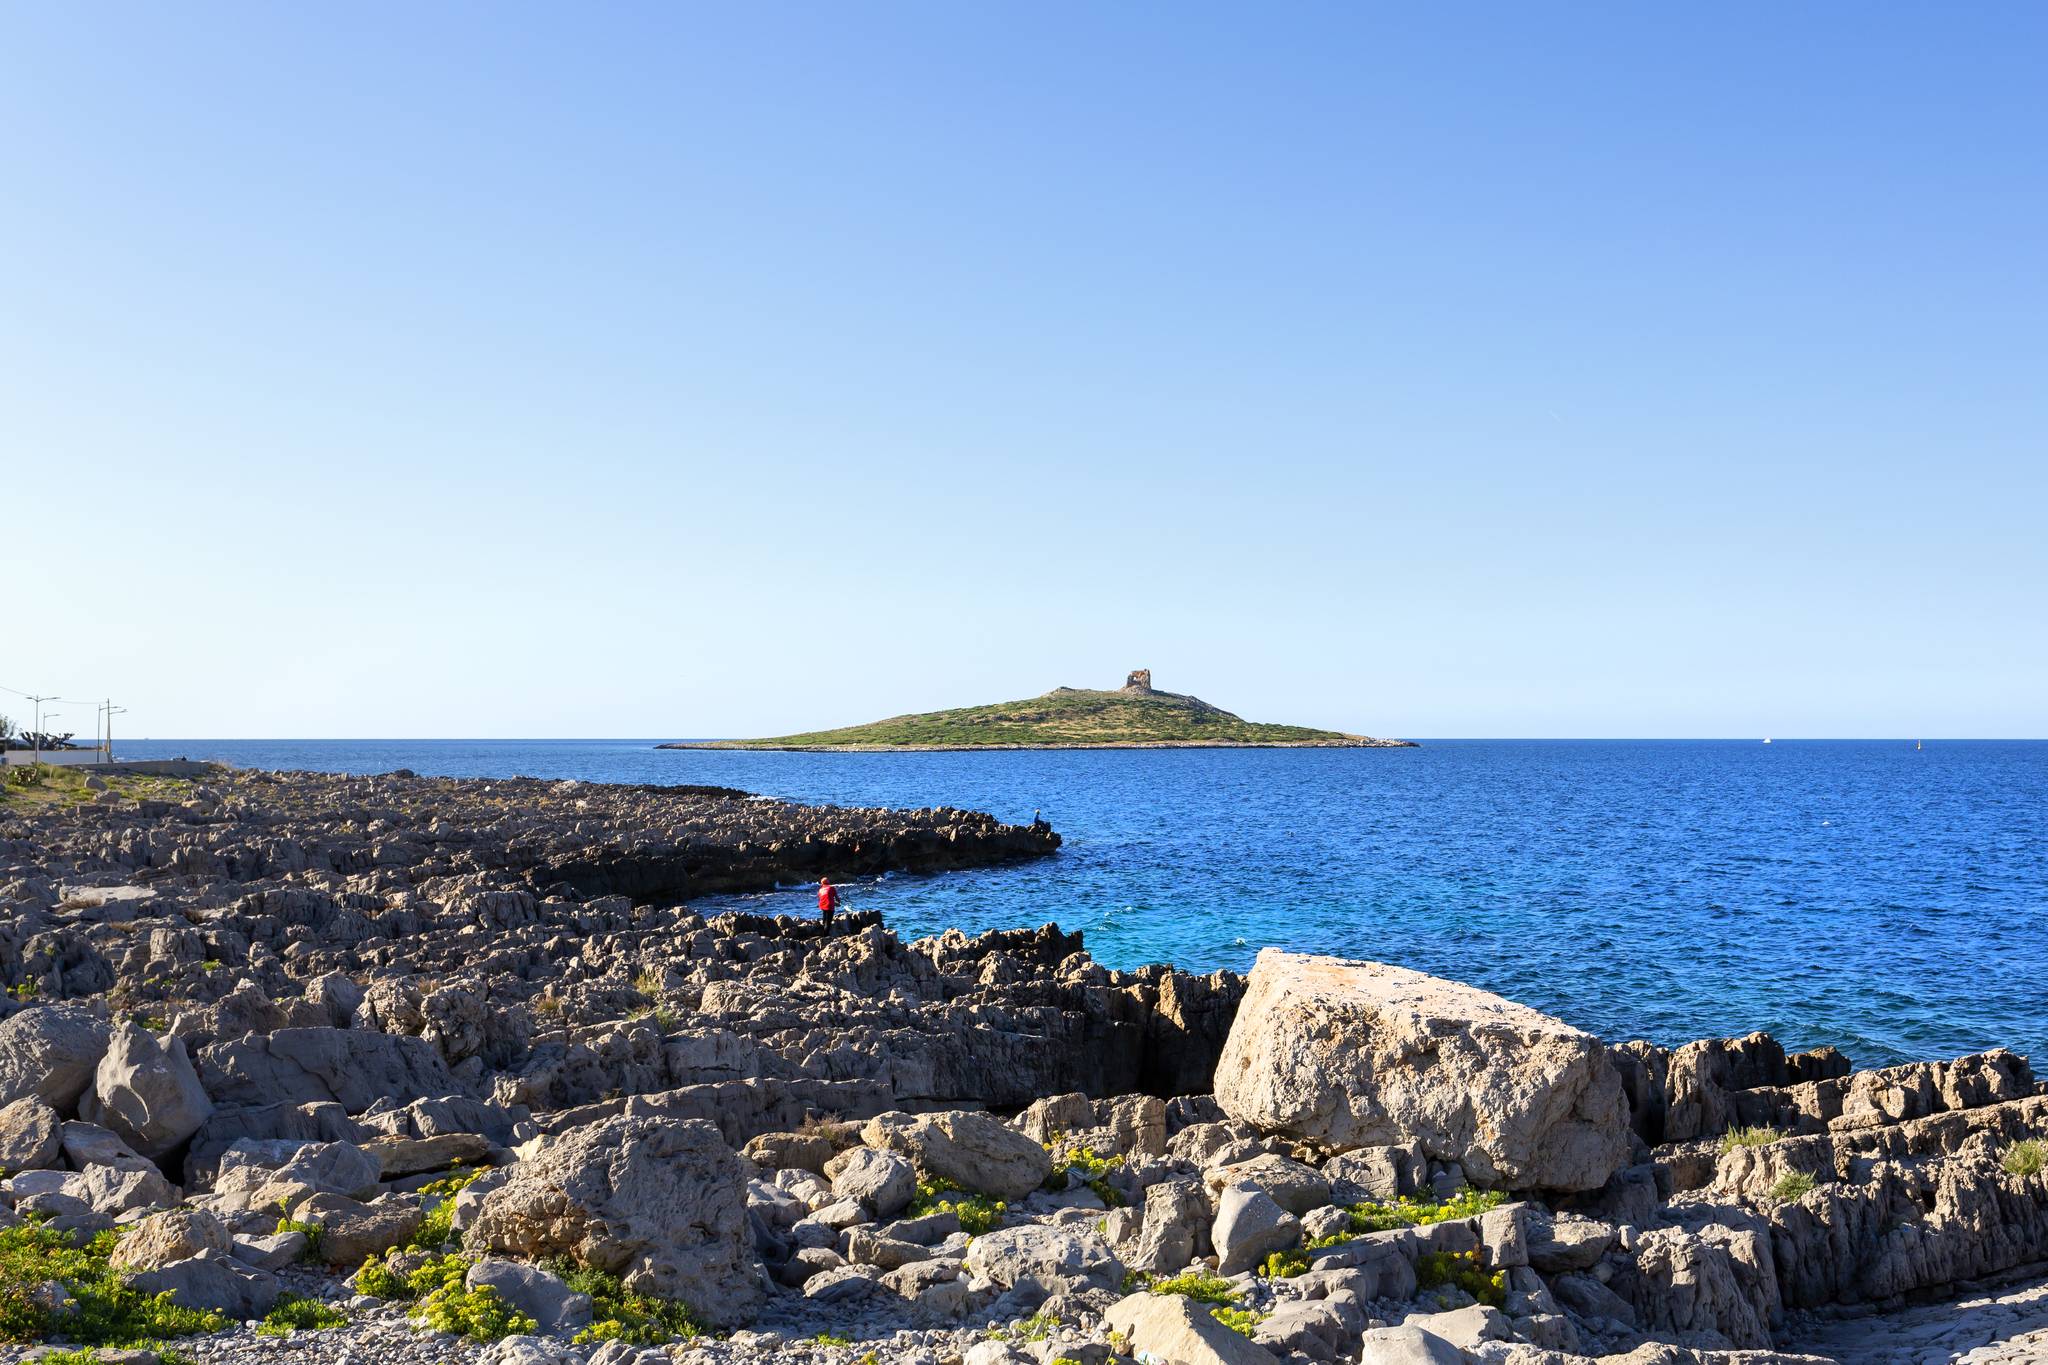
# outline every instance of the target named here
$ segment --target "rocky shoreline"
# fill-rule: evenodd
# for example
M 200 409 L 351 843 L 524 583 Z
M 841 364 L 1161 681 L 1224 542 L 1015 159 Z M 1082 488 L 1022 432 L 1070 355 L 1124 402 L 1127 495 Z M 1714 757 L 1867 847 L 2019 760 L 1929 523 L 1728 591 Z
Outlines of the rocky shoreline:
M 99 1360 L 483 1361 L 491 1365 L 763 1365 L 1003 1365 L 1726 1362 L 2028 1358 L 2048 1297 L 1998 1280 L 2048 1273 L 2048 1093 L 2009 1051 L 1859 1073 L 1833 1049 L 1789 1055 L 1765 1034 L 1667 1047 L 1603 1041 L 1496 996 L 1395 968 L 1267 951 L 1247 976 L 1104 968 L 1056 927 L 902 941 L 872 914 L 814 920 L 690 911 L 692 898 L 812 880 L 987 865 L 1054 853 L 1059 835 L 969 812 L 809 808 L 719 789 L 221 771 L 163 799 L 0 814 L 0 1362 L 68 1342 L 99 1347 Z M 1994 1306 L 1907 1328 L 1912 1303 L 1973 1295 Z

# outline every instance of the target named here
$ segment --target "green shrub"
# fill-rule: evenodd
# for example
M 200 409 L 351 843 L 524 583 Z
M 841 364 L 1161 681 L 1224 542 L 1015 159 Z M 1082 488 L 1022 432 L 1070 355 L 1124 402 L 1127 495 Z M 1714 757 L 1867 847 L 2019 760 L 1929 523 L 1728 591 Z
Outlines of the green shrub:
M 1306 1250 L 1283 1250 L 1270 1253 L 1260 1273 L 1269 1278 L 1290 1278 L 1306 1272 L 1310 1267 L 1311 1261 Z
M 1438 1252 L 1426 1254 L 1418 1259 L 1416 1267 L 1418 1285 L 1424 1289 L 1452 1284 L 1481 1303 L 1498 1308 L 1506 1302 L 1505 1272 L 1488 1273 L 1484 1268 L 1479 1250 L 1463 1253 Z
M 403 1280 L 382 1261 L 373 1257 L 365 1260 L 351 1282 L 358 1293 L 384 1300 L 395 1300 L 409 1298 L 408 1288 Z
M 482 1343 L 495 1342 L 508 1335 L 533 1333 L 538 1329 L 535 1320 L 513 1308 L 490 1286 L 466 1289 L 458 1279 L 428 1294 L 413 1311 L 412 1317 L 430 1330 L 452 1333 Z
M 1182 1296 L 1198 1302 L 1213 1304 L 1228 1304 L 1236 1301 L 1238 1293 L 1229 1280 L 1211 1275 L 1201 1270 L 1191 1270 L 1170 1279 L 1156 1281 L 1148 1286 L 1148 1292 Z
M 471 1263 L 460 1254 L 452 1254 L 431 1258 L 404 1276 L 399 1275 L 384 1261 L 368 1257 L 353 1278 L 353 1285 L 359 1293 L 386 1300 L 406 1301 L 419 1299 L 451 1286 L 460 1287 Z
M 275 1234 L 300 1233 L 306 1237 L 305 1247 L 301 1254 L 301 1260 L 317 1260 L 324 1236 L 324 1225 L 314 1222 L 295 1220 L 281 1213 L 274 1230 Z
M 458 1169 L 420 1188 L 420 1193 L 436 1200 L 426 1211 L 420 1224 L 407 1243 L 412 1250 L 437 1251 L 455 1239 L 452 1221 L 455 1211 L 455 1196 L 486 1174 L 483 1169 L 469 1170 Z
M 617 1340 L 638 1346 L 659 1346 L 674 1341 L 688 1341 L 703 1335 L 704 1328 L 689 1307 L 683 1303 L 627 1290 L 617 1276 L 564 1258 L 554 1258 L 543 1267 L 563 1280 L 573 1291 L 589 1295 L 593 1304 L 593 1322 L 573 1339 L 579 1345 Z
M 1791 1172 L 1781 1177 L 1770 1189 L 1770 1198 L 1778 1203 L 1795 1202 L 1814 1189 L 1816 1183 L 1814 1177 L 1804 1172 Z
M 1211 1314 L 1216 1320 L 1237 1333 L 1249 1337 L 1258 1323 L 1264 1320 L 1269 1314 L 1243 1308 L 1219 1305 L 1211 1309 Z
M 1044 1188 L 1053 1191 L 1064 1190 L 1070 1183 L 1070 1177 L 1075 1175 L 1110 1208 L 1124 1204 L 1122 1196 L 1105 1179 L 1109 1173 L 1122 1167 L 1125 1158 L 1120 1154 L 1102 1155 L 1085 1146 L 1067 1146 L 1060 1140 L 1045 1145 L 1052 1158 L 1051 1170 L 1044 1183 Z
M 74 1247 L 69 1236 L 32 1221 L 0 1231 L 0 1340 L 31 1344 L 57 1332 L 78 1346 L 130 1347 L 164 1339 L 220 1331 L 232 1325 L 223 1314 L 178 1306 L 169 1292 L 151 1296 L 130 1286 L 109 1264 L 119 1236 L 111 1231 L 100 1233 L 83 1247 Z M 57 1314 L 41 1306 L 39 1290 L 51 1281 L 62 1285 L 75 1302 Z
M 2018 1176 L 2031 1176 L 2039 1173 L 2048 1166 L 2048 1144 L 2038 1139 L 2027 1139 L 2012 1144 L 2001 1157 L 2001 1167 L 2006 1173 Z
M 937 1178 L 918 1182 L 915 1194 L 905 1216 L 918 1217 L 937 1212 L 951 1212 L 959 1219 L 962 1231 L 971 1236 L 979 1236 L 998 1227 L 1007 1211 L 1006 1202 L 968 1193 L 952 1182 Z
M 850 1337 L 839 1335 L 829 1332 L 822 1331 L 809 1338 L 812 1343 L 825 1346 L 849 1346 L 853 1343 Z
M 1475 1216 L 1503 1204 L 1506 1196 L 1498 1191 L 1480 1192 L 1465 1186 L 1445 1200 L 1419 1200 L 1409 1196 L 1402 1196 L 1391 1202 L 1365 1202 L 1348 1207 L 1351 1235 L 1409 1227 L 1431 1225 Z
M 1723 1134 L 1719 1143 L 1719 1152 L 1726 1153 L 1738 1147 L 1750 1147 L 1767 1145 L 1777 1141 L 1784 1136 L 1780 1129 L 1771 1126 L 1736 1127 Z
M 288 1336 L 296 1330 L 322 1330 L 340 1326 L 349 1321 L 345 1313 L 317 1300 L 287 1293 L 281 1295 L 273 1308 L 256 1330 L 259 1334 L 273 1336 Z

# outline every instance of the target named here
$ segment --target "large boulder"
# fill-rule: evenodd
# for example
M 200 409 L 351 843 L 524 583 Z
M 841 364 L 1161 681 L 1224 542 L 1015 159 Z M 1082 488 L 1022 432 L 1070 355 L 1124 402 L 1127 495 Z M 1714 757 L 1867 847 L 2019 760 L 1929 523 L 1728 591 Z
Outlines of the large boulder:
M 93 1081 L 94 1070 L 107 1048 L 111 1030 L 106 1020 L 83 1006 L 58 1004 L 28 1008 L 0 1021 L 0 1105 L 32 1095 L 61 1112 L 71 1112 Z
M 708 1121 L 621 1116 L 579 1128 L 548 1142 L 536 1156 L 513 1167 L 507 1180 L 485 1197 L 465 1238 L 468 1247 L 532 1259 L 565 1253 L 597 1268 L 621 1275 L 629 1289 L 679 1300 L 715 1326 L 744 1323 L 758 1304 L 765 1287 L 746 1216 L 746 1181 L 740 1161 Z
M 1554 1018 L 1487 992 L 1398 967 L 1265 949 L 1259 956 L 1217 1068 L 1216 1099 L 1234 1119 L 1340 1150 L 1418 1140 L 1431 1158 L 1456 1162 L 1478 1184 L 1514 1189 L 1585 1190 L 1599 1188 L 1628 1156 L 1628 1112 L 1619 1076 L 1599 1040 Z
M 131 1022 L 118 1027 L 96 1069 L 93 1090 L 81 1103 L 81 1118 L 111 1130 L 143 1157 L 165 1157 L 196 1132 L 211 1113 L 213 1108 L 179 1037 L 161 1039 Z
M 1019 1199 L 1038 1188 L 1050 1174 L 1050 1157 L 1045 1148 L 1024 1133 L 988 1115 L 968 1110 L 913 1115 L 901 1112 L 888 1112 L 866 1122 L 860 1136 L 869 1148 L 892 1151 L 908 1158 L 919 1172 L 998 1199 Z

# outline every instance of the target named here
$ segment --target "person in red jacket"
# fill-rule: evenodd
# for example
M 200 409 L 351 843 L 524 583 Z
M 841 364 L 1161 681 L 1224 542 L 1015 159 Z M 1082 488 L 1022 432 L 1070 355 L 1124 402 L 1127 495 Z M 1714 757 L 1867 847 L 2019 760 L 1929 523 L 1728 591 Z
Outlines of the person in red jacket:
M 841 902 L 838 889 L 830 882 L 829 877 L 823 877 L 820 882 L 818 894 L 818 903 L 819 913 L 825 929 L 829 933 L 835 911 Z

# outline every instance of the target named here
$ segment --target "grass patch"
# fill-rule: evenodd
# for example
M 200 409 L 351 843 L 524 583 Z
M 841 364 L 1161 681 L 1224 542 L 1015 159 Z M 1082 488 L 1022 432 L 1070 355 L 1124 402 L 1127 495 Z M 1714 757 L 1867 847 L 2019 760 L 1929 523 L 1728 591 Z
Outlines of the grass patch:
M 348 1320 L 347 1314 L 317 1300 L 287 1293 L 280 1296 L 272 1310 L 256 1329 L 258 1334 L 270 1336 L 288 1336 L 298 1330 L 324 1330 L 344 1325 Z
M 2027 1139 L 2012 1144 L 2001 1156 L 2001 1167 L 2006 1173 L 2018 1176 L 2029 1176 L 2038 1174 L 2048 1167 L 2048 1144 L 2038 1139 Z
M 958 1218 L 962 1231 L 971 1236 L 980 1236 L 998 1227 L 1007 1211 L 1007 1202 L 965 1193 L 958 1185 L 946 1180 L 936 1178 L 918 1181 L 915 1195 L 906 1212 L 908 1217 L 919 1217 L 934 1213 L 951 1212 Z
M 1416 1266 L 1418 1287 L 1429 1288 L 1450 1285 L 1462 1290 L 1480 1303 L 1497 1308 L 1505 1304 L 1505 1271 L 1486 1272 L 1479 1251 L 1461 1253 L 1437 1252 L 1419 1257 Z
M 1197 1302 L 1217 1305 L 1234 1304 L 1239 1295 L 1229 1280 L 1198 1270 L 1192 1270 L 1168 1279 L 1155 1281 L 1145 1287 L 1148 1293 L 1182 1296 Z
M 592 1344 L 616 1340 L 638 1346 L 659 1346 L 675 1341 L 690 1341 L 704 1335 L 704 1327 L 690 1308 L 681 1302 L 628 1291 L 616 1275 L 558 1257 L 543 1264 L 545 1269 L 561 1278 L 573 1291 L 590 1295 L 593 1303 L 593 1322 L 574 1337 L 575 1344 Z
M 1365 1202 L 1347 1207 L 1351 1235 L 1409 1227 L 1425 1226 L 1477 1216 L 1506 1202 L 1506 1196 L 1498 1191 L 1477 1191 L 1466 1186 L 1445 1200 L 1419 1200 L 1405 1195 L 1391 1202 Z
M 1784 1136 L 1778 1128 L 1769 1126 L 1736 1127 L 1723 1134 L 1719 1143 L 1719 1151 L 1724 1154 L 1739 1147 L 1752 1147 L 1763 1146 L 1775 1142 Z
M 1816 1187 L 1815 1177 L 1803 1172 L 1790 1172 L 1775 1182 L 1770 1191 L 1770 1198 L 1777 1203 L 1796 1202 Z
M 220 1331 L 232 1325 L 223 1314 L 178 1306 L 169 1292 L 152 1296 L 132 1287 L 109 1264 L 119 1236 L 111 1231 L 100 1233 L 82 1248 L 73 1246 L 69 1236 L 32 1221 L 0 1231 L 0 1342 L 33 1343 L 58 1334 L 81 1346 L 139 1347 L 166 1339 Z M 55 1281 L 75 1300 L 70 1307 L 53 1310 L 46 1306 L 43 1287 Z
M 100 796 L 85 786 L 89 771 L 76 766 L 51 764 L 26 764 L 4 768 L 5 779 L 0 781 L 0 808 L 20 811 L 74 808 Z M 183 800 L 192 784 L 188 779 L 118 775 L 106 775 L 102 777 L 111 795 L 133 802 L 148 799 Z

